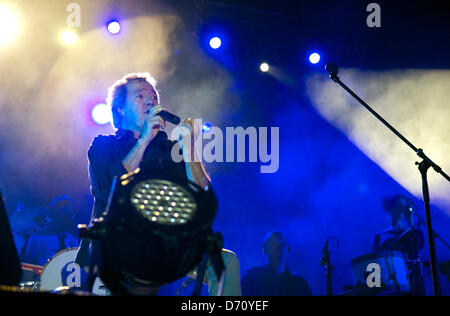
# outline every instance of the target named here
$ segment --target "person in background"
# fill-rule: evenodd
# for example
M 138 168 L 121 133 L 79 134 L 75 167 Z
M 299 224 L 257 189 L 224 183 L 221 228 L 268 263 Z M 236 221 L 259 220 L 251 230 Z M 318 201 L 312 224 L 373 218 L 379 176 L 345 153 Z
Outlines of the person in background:
M 285 238 L 282 233 L 277 231 L 268 233 L 263 240 L 262 244 L 263 250 L 267 260 L 267 264 L 252 268 L 245 274 L 241 281 L 242 291 L 242 295 L 247 296 L 311 296 L 312 294 L 310 287 L 305 279 L 292 273 L 287 266 L 287 259 L 290 248 Z
M 393 196 L 384 198 L 382 201 L 383 208 L 390 217 L 392 224 L 388 228 L 381 232 L 376 234 L 373 239 L 373 251 L 399 251 L 405 254 L 406 259 L 409 272 L 409 281 L 411 285 L 412 294 L 416 296 L 425 296 L 425 291 L 422 270 L 422 262 L 420 256 L 420 251 L 424 245 L 424 237 L 422 232 L 418 226 L 413 215 L 414 207 L 413 202 L 403 195 L 398 194 Z

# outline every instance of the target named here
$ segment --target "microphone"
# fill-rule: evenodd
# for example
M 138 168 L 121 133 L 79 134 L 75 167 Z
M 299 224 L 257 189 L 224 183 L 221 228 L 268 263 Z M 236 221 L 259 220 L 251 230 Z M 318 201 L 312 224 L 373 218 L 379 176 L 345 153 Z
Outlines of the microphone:
M 418 214 L 416 210 L 417 210 L 416 205 L 415 206 L 414 202 L 410 202 L 407 206 L 408 208 L 407 210 L 418 219 L 418 224 L 421 225 L 426 225 L 426 224 L 422 217 Z M 415 223 L 414 225 L 416 225 Z
M 179 117 L 167 111 L 163 110 L 162 111 L 157 114 L 157 115 L 161 116 L 164 120 L 169 122 L 175 125 L 176 125 L 180 124 L 181 120 Z
M 338 68 L 336 64 L 331 62 L 326 64 L 325 69 L 331 76 L 336 76 L 338 73 Z

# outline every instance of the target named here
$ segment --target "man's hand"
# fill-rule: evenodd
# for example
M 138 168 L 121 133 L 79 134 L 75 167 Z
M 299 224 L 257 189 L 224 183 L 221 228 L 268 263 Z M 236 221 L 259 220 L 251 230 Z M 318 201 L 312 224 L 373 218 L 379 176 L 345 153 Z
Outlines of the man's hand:
M 139 138 L 145 147 L 152 141 L 160 129 L 166 127 L 166 123 L 162 117 L 157 114 L 165 109 L 158 105 L 151 109 L 145 121 L 142 129 Z
M 184 152 L 190 156 L 192 152 L 195 152 L 195 143 L 199 137 L 202 133 L 202 126 L 198 124 L 194 124 L 195 120 L 192 118 L 188 118 L 183 120 L 183 122 L 177 127 L 178 129 L 180 145 Z
M 165 109 L 158 105 L 154 107 L 150 110 L 146 119 L 144 123 L 137 143 L 122 161 L 122 164 L 127 171 L 127 172 L 131 172 L 138 168 L 140 164 L 143 157 L 145 151 L 150 142 L 154 139 L 160 129 L 166 127 L 166 123 L 158 113 Z
M 186 166 L 187 178 L 206 190 L 211 180 L 204 167 L 199 156 L 195 149 L 195 143 L 202 134 L 202 125 L 197 123 L 197 125 L 195 119 L 190 118 L 184 119 L 182 123 L 178 126 L 179 140 L 183 152 L 183 156 Z M 199 122 L 200 120 L 196 121 Z

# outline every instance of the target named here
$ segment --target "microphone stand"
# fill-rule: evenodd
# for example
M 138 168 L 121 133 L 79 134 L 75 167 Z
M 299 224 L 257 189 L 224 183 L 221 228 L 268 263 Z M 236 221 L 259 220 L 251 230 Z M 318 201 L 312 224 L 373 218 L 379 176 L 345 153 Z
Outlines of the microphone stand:
M 332 288 L 332 269 L 329 250 L 328 247 L 328 239 L 327 239 L 323 250 L 323 254 L 320 263 L 323 267 L 325 265 L 327 286 L 326 285 L 327 291 L 327 296 L 331 296 L 333 295 Z
M 331 253 L 336 251 L 339 247 L 339 242 L 336 238 L 332 237 L 328 237 L 326 240 L 325 245 L 322 252 L 322 256 L 320 260 L 320 265 L 325 267 L 326 272 L 327 290 L 327 296 L 333 296 L 332 283 L 332 271 L 334 268 L 331 263 L 330 257 L 330 253 Z M 337 247 L 331 252 L 329 250 L 328 243 L 329 245 L 329 239 L 334 239 L 337 243 Z
M 325 67 L 325 70 L 329 73 L 332 80 L 337 83 L 353 97 L 397 136 L 413 150 L 422 159 L 421 163 L 415 162 L 420 172 L 422 180 L 422 190 L 426 216 L 426 223 L 430 256 L 430 260 L 433 284 L 433 291 L 435 296 L 440 296 L 441 292 L 437 269 L 436 252 L 431 219 L 429 191 L 427 177 L 427 170 L 431 167 L 438 173 L 442 175 L 446 180 L 450 182 L 450 177 L 436 164 L 429 158 L 425 154 L 421 148 L 417 148 L 410 142 L 406 138 L 384 119 L 365 102 L 341 81 L 337 75 L 338 73 L 338 68 L 336 64 L 332 63 L 328 63 Z

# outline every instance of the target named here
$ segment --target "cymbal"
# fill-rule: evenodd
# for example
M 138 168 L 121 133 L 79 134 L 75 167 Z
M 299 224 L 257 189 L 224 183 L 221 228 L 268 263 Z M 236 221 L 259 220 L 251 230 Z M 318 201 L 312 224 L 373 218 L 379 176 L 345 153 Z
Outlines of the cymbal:
M 26 234 L 33 234 L 41 232 L 50 220 L 46 211 L 43 207 L 32 208 L 28 207 L 29 208 L 24 208 L 16 209 L 13 213 L 9 218 L 10 223 L 11 227 L 13 233 Z
M 59 212 L 58 209 L 42 207 L 24 207 L 15 210 L 9 218 L 11 228 L 13 233 L 18 234 L 48 235 L 53 235 L 62 234 L 71 231 L 74 225 L 72 220 L 67 218 L 63 212 Z

